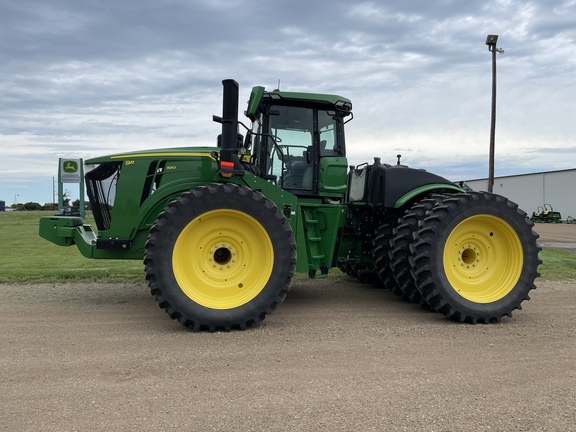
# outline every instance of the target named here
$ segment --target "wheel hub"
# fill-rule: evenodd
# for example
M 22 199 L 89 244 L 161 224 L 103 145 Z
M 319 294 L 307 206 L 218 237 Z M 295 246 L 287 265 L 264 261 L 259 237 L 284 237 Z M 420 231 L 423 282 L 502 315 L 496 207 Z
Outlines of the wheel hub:
M 467 269 L 472 269 L 476 267 L 481 262 L 480 255 L 480 248 L 476 244 L 470 243 L 462 246 L 458 251 L 459 256 L 458 261 L 460 262 L 460 266 Z
M 208 261 L 210 266 L 215 269 L 222 271 L 226 269 L 231 269 L 237 262 L 237 253 L 233 245 L 230 245 L 224 242 L 215 244 L 213 248 L 210 248 L 209 253 Z

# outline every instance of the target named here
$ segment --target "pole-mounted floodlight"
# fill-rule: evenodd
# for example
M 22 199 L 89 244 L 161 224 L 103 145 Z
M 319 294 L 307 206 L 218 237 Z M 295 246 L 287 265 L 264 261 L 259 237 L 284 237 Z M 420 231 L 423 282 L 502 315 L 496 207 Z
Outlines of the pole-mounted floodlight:
M 490 144 L 489 167 L 488 190 L 489 192 L 493 192 L 494 176 L 494 164 L 495 142 L 495 132 L 496 110 L 496 53 L 504 53 L 504 50 L 496 47 L 498 39 L 498 35 L 488 35 L 485 43 L 492 54 L 492 92 L 491 115 Z
M 498 36 L 499 35 L 487 35 L 487 38 L 485 44 L 489 46 L 494 46 L 497 44 Z
M 501 48 L 496 48 L 496 46 L 498 39 L 498 35 L 488 35 L 485 43 L 488 47 L 489 51 L 491 52 L 495 51 L 499 53 L 504 53 L 504 50 Z

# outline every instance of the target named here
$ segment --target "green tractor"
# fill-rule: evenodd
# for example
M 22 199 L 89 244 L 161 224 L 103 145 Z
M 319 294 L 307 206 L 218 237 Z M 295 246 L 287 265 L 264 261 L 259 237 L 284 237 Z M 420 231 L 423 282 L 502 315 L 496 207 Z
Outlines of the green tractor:
M 223 115 L 214 119 L 223 127 L 215 147 L 172 148 L 123 153 L 86 160 L 85 181 L 97 232 L 77 217 L 45 217 L 40 220 L 40 236 L 60 246 L 76 245 L 84 257 L 98 259 L 143 259 L 146 278 L 153 296 L 170 317 L 196 330 L 221 330 L 242 329 L 260 322 L 284 300 L 295 272 L 306 273 L 312 278 L 327 278 L 330 269 L 337 267 L 349 275 L 366 282 L 387 287 L 400 296 L 460 322 L 479 323 L 497 322 L 529 299 L 541 260 L 532 222 L 518 206 L 502 196 L 484 192 L 467 192 L 443 177 L 396 163 L 388 166 L 376 158 L 372 164 L 347 166 L 344 125 L 353 118 L 351 101 L 338 95 L 297 93 L 253 87 L 245 114 L 251 123 L 250 129 L 238 120 L 238 83 L 228 80 L 223 81 Z M 246 129 L 245 137 L 239 133 L 239 125 Z

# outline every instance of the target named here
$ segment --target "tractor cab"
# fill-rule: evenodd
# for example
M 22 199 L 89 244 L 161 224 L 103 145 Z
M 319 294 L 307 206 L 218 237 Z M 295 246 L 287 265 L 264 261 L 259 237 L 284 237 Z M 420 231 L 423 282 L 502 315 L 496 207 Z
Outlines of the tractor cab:
M 251 172 L 297 196 L 306 197 L 319 197 L 338 200 L 344 197 L 347 186 L 347 172 L 348 166 L 346 156 L 344 126 L 346 118 L 352 119 L 352 104 L 348 99 L 335 95 L 283 92 L 276 90 L 270 92 L 261 87 L 253 87 L 245 115 L 252 121 L 252 127 L 248 131 L 246 141 L 242 144 L 235 140 L 236 146 L 242 145 L 235 167 Z

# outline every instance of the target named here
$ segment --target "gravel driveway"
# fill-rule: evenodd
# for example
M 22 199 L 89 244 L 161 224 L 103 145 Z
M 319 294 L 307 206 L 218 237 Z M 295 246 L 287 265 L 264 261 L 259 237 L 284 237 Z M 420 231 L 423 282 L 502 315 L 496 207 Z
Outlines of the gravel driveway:
M 168 318 L 157 306 L 144 285 L 78 284 L 0 285 L 0 431 L 100 431 L 123 430 L 152 431 L 384 431 L 575 431 L 576 423 L 576 281 L 551 282 L 540 281 L 529 302 L 511 318 L 492 325 L 455 324 L 438 315 L 402 301 L 385 289 L 375 289 L 343 277 L 318 281 L 297 278 L 284 304 L 261 324 L 243 332 L 217 333 L 191 332 Z M 544 242 L 553 235 L 542 231 L 559 227 L 537 226 Z M 566 241 L 576 228 L 559 236 Z

